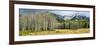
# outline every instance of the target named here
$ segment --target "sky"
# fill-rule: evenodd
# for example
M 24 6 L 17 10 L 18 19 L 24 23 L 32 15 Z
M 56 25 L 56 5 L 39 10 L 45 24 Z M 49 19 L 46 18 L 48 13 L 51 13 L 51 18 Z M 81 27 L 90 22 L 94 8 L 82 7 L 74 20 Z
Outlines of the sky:
M 26 9 L 20 8 L 19 10 L 19 14 L 23 15 L 27 15 L 31 13 L 35 13 L 48 11 L 55 14 L 62 16 L 73 16 L 75 14 L 83 15 L 89 17 L 89 11 L 82 11 L 70 10 L 49 10 L 45 9 L 47 10 L 43 9 Z

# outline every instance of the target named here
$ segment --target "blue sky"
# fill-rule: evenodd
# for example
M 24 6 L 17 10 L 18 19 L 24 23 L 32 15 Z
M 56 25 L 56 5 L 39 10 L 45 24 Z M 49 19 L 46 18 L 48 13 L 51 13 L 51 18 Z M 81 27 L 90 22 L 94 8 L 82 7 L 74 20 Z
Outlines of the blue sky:
M 64 15 L 69 16 L 73 16 L 75 14 L 83 15 L 89 17 L 89 11 L 82 11 L 70 10 L 50 10 L 38 9 L 26 9 L 20 8 L 19 11 L 19 13 L 23 15 L 27 15 L 31 13 L 35 13 L 48 11 L 52 13 L 57 14 L 62 16 L 66 16 Z

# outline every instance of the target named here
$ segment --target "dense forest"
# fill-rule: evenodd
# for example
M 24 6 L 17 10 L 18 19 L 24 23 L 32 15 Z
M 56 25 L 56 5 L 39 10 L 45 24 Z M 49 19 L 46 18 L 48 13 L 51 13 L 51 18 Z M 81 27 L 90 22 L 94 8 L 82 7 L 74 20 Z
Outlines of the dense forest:
M 90 26 L 89 25 L 90 21 L 89 23 L 89 17 L 87 17 L 83 15 L 74 14 L 74 16 L 70 19 L 63 19 L 67 16 L 62 16 L 62 17 L 56 14 L 52 13 L 48 11 L 44 11 L 46 12 L 33 13 L 27 14 L 29 15 L 24 15 L 20 14 L 19 17 L 19 30 L 22 31 L 28 31 L 26 30 L 35 32 L 44 31 L 51 31 L 57 29 L 73 29 L 74 30 L 82 28 L 89 28 Z

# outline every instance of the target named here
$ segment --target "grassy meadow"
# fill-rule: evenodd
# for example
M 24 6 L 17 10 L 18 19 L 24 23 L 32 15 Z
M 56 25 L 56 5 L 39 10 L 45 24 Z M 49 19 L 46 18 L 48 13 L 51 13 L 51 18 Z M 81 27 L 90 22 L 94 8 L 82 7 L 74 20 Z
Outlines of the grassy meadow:
M 84 28 L 82 29 L 56 29 L 52 31 L 42 31 L 38 32 L 26 31 L 22 31 L 20 32 L 20 36 L 24 36 L 35 35 L 46 35 L 59 34 L 78 34 L 85 33 L 89 33 L 90 31 L 87 27 L 86 29 Z

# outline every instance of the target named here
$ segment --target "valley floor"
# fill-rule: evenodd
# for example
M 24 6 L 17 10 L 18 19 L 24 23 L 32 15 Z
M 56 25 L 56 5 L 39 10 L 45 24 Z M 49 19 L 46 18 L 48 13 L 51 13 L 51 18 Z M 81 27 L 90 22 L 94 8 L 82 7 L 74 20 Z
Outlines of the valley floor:
M 38 32 L 26 31 L 20 31 L 19 34 L 21 36 L 29 36 L 32 35 L 30 36 L 35 35 L 48 35 L 61 34 L 78 34 L 85 33 L 89 33 L 90 32 L 89 28 L 84 28 L 80 29 L 56 29 L 53 31 L 44 31 Z

